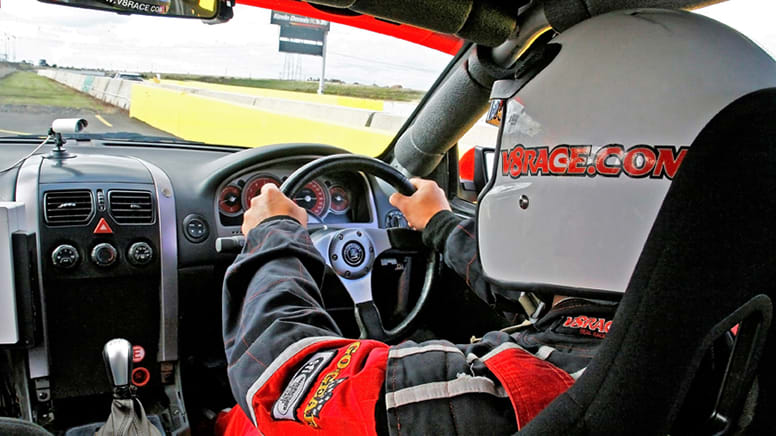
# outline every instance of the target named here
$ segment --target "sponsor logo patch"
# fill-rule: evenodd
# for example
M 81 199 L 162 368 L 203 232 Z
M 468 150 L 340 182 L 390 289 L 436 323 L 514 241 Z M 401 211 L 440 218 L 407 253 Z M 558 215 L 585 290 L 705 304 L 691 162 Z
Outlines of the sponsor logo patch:
M 299 406 L 303 399 L 309 391 L 317 376 L 336 353 L 334 350 L 317 353 L 310 357 L 293 376 L 280 396 L 273 406 L 272 413 L 273 418 L 279 420 L 296 420 L 295 411 Z
M 632 178 L 673 179 L 690 147 L 636 145 L 626 150 L 623 145 L 611 144 L 598 148 L 594 153 L 591 145 L 558 145 L 551 149 L 547 147 L 536 147 L 528 148 L 519 144 L 509 150 L 501 152 L 501 176 L 517 179 L 523 176 L 556 176 L 619 177 L 623 175 Z
M 360 342 L 354 342 L 348 346 L 341 358 L 337 361 L 336 366 L 333 370 L 324 375 L 316 389 L 314 394 L 305 407 L 303 415 L 304 420 L 310 427 L 319 428 L 317 420 L 324 405 L 332 398 L 335 388 L 347 379 L 347 377 L 339 378 L 340 373 L 349 366 L 353 354 L 360 346 Z
M 576 317 L 567 317 L 562 327 L 577 329 L 580 335 L 591 336 L 602 338 L 604 338 L 609 331 L 613 321 L 602 318 L 583 316 L 578 316 Z

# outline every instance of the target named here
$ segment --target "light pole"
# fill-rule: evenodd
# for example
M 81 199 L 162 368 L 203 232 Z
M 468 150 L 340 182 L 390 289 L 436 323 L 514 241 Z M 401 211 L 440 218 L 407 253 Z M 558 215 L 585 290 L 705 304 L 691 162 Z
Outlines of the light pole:
M 319 94 L 323 94 L 325 85 L 325 76 L 326 60 L 327 38 L 327 31 L 324 31 L 323 34 L 322 56 L 321 58 L 322 68 L 320 77 L 319 82 L 319 86 L 317 92 Z

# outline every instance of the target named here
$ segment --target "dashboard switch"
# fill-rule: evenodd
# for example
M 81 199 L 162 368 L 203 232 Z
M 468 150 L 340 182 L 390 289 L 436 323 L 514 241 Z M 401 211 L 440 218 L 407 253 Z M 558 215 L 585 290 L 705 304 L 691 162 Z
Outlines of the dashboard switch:
M 100 218 L 99 222 L 98 223 L 93 232 L 95 234 L 113 234 L 113 230 L 110 227 L 105 219 L 106 218 Z
M 149 370 L 143 367 L 138 367 L 133 369 L 132 374 L 132 382 L 135 386 L 140 387 L 147 385 L 150 380 L 150 374 Z
M 192 242 L 197 243 L 201 242 L 208 238 L 209 234 L 209 229 L 207 223 L 203 217 L 195 214 L 190 214 L 183 219 L 183 227 L 184 233 L 187 239 Z
M 387 228 L 409 228 L 406 218 L 404 216 L 399 210 L 393 209 L 386 214 L 385 218 L 384 227 Z
M 55 266 L 59 268 L 68 269 L 74 267 L 77 263 L 79 259 L 79 255 L 77 250 L 74 246 L 66 244 L 62 244 L 55 249 L 52 253 L 52 261 Z
M 150 263 L 153 257 L 153 249 L 148 243 L 144 242 L 136 242 L 130 246 L 128 252 L 128 256 L 129 262 L 133 264 L 138 266 L 143 265 Z
M 102 267 L 106 267 L 112 265 L 116 261 L 117 257 L 117 251 L 115 247 L 108 243 L 100 243 L 94 247 L 91 253 L 91 258 L 93 262 L 97 265 Z

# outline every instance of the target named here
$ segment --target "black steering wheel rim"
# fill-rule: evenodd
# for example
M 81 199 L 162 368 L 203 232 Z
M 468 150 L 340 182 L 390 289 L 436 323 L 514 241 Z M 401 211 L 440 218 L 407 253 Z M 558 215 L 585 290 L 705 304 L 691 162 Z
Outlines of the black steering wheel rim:
M 331 172 L 363 172 L 382 179 L 404 195 L 411 195 L 417 190 L 408 178 L 396 169 L 381 161 L 370 157 L 347 154 L 338 154 L 317 159 L 306 164 L 296 170 L 285 180 L 280 189 L 284 195 L 291 197 L 308 183 L 318 177 Z M 383 325 L 373 299 L 366 301 L 355 301 L 355 317 L 361 333 L 361 338 L 368 338 L 386 341 L 392 341 L 400 338 L 407 333 L 429 299 L 430 291 L 433 286 L 438 267 L 438 256 L 431 250 L 427 259 L 424 283 L 417 301 L 406 317 L 392 329 L 386 329 Z M 339 276 L 347 289 L 347 279 Z M 387 233 L 391 240 L 391 231 L 378 229 Z M 328 256 L 322 253 L 328 264 Z

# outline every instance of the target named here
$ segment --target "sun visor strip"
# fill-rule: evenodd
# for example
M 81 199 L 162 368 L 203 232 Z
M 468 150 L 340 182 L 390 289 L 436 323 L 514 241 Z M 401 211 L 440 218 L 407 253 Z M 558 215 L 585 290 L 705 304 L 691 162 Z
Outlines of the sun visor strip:
M 444 33 L 453 34 L 486 46 L 495 46 L 506 40 L 516 28 L 518 8 L 526 2 L 513 3 L 490 0 L 404 0 L 386 1 L 382 0 L 316 0 L 308 2 L 326 6 L 349 9 L 363 14 L 403 23 Z
M 561 33 L 576 24 L 594 16 L 617 10 L 639 8 L 689 9 L 709 4 L 709 0 L 544 0 L 544 12 L 553 29 Z

